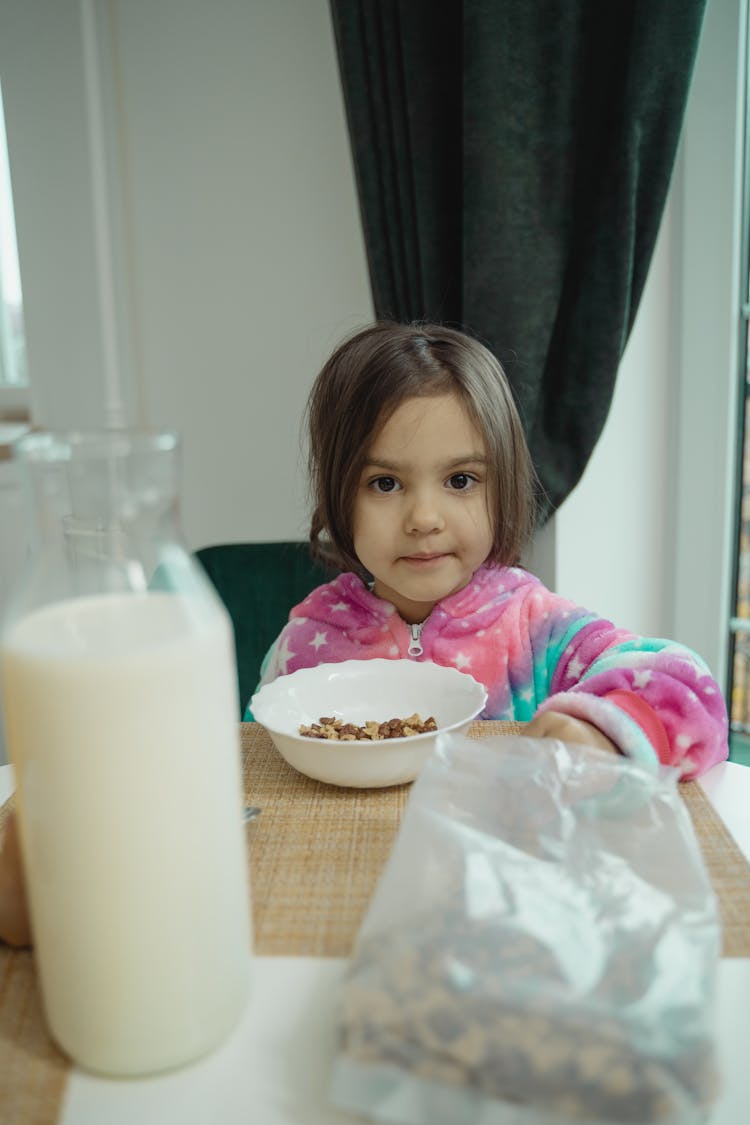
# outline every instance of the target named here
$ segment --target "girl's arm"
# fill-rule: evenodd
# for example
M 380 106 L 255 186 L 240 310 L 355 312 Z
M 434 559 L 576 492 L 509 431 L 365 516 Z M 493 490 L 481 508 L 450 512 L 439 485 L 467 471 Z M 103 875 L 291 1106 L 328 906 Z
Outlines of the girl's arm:
M 641 638 L 616 628 L 609 622 L 587 616 L 575 621 L 561 643 L 549 647 L 549 694 L 536 712 L 540 716 L 549 713 L 578 719 L 594 727 L 622 752 L 646 762 L 656 760 L 677 768 L 684 779 L 696 777 L 727 756 L 727 714 L 721 691 L 703 661 L 690 649 L 669 640 Z

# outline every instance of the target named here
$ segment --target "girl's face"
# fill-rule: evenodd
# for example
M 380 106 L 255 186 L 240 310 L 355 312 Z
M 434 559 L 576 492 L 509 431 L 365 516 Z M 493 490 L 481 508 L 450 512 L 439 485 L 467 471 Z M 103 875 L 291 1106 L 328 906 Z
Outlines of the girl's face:
M 374 593 L 394 604 L 403 619 L 410 623 L 423 622 L 438 601 L 463 588 L 490 553 L 494 536 L 489 513 L 488 468 L 484 440 L 458 396 L 450 393 L 433 397 L 416 397 L 405 400 L 377 433 L 367 454 L 354 504 L 354 547 L 361 565 L 374 576 Z

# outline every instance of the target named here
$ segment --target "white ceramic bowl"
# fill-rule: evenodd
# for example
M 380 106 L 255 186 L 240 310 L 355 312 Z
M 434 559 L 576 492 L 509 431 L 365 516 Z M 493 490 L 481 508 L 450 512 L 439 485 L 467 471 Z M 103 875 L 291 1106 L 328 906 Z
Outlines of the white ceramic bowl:
M 282 676 L 259 690 L 250 700 L 253 717 L 266 727 L 276 747 L 289 764 L 305 775 L 328 783 L 352 787 L 383 787 L 413 781 L 434 747 L 438 732 L 465 730 L 484 707 L 487 696 L 484 686 L 463 672 L 431 663 L 405 660 L 374 659 L 323 664 Z M 339 742 L 300 736 L 299 724 L 309 725 L 328 715 L 361 725 L 370 720 L 381 722 L 395 717 L 406 718 L 416 712 L 424 719 L 434 715 L 439 731 L 373 742 L 365 741 Z

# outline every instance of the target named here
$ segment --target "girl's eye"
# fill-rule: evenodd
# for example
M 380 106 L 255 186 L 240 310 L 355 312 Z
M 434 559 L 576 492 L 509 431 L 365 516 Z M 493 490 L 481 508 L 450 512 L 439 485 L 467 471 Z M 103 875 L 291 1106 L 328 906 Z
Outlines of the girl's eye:
M 395 478 L 388 476 L 381 476 L 370 481 L 370 486 L 375 492 L 384 493 L 390 493 L 400 488 L 399 482 Z
M 460 491 L 469 489 L 477 483 L 477 478 L 470 474 L 463 472 L 453 474 L 449 479 L 447 483 L 452 490 Z

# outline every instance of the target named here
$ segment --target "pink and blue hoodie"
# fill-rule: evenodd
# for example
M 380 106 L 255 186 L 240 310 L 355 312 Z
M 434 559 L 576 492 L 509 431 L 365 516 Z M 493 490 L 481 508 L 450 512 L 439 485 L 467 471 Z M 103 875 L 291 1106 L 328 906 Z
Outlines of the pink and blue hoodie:
M 319 587 L 291 611 L 289 620 L 264 660 L 261 682 L 324 662 L 379 658 L 430 661 L 468 673 L 485 685 L 489 700 L 480 718 L 527 721 L 539 710 L 563 712 L 594 724 L 628 756 L 677 767 L 683 779 L 693 778 L 727 756 L 727 714 L 722 694 L 702 660 L 690 650 L 672 641 L 639 637 L 550 592 L 535 576 L 520 568 L 482 566 L 466 587 L 437 603 L 423 625 L 407 625 L 392 604 L 374 595 L 357 575 L 348 572 Z

